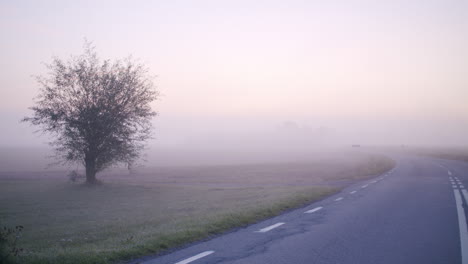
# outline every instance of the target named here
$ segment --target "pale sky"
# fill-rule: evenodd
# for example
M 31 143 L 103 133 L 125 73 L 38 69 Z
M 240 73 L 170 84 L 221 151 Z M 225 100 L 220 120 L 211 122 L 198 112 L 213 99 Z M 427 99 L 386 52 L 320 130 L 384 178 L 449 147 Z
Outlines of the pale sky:
M 209 1 L 0 1 L 0 121 L 2 125 L 0 145 L 27 145 L 42 144 L 46 138 L 31 134 L 32 129 L 25 124 L 18 124 L 18 119 L 27 114 L 38 88 L 32 75 L 44 74 L 46 70 L 42 62 L 49 62 L 53 56 L 65 57 L 81 53 L 84 37 L 93 42 L 101 58 L 119 59 L 131 55 L 145 63 L 156 77 L 156 83 L 163 96 L 153 105 L 160 115 L 155 121 L 157 142 L 164 144 L 188 142 L 195 137 L 219 137 L 226 141 L 233 136 L 275 132 L 285 121 L 292 121 L 305 131 L 316 131 L 321 127 L 328 128 L 338 135 L 340 143 L 360 142 L 402 144 L 414 143 L 423 144 L 440 143 L 468 145 L 468 25 L 468 0 L 409 0 L 380 1 L 376 0 L 272 1 L 213 0 Z

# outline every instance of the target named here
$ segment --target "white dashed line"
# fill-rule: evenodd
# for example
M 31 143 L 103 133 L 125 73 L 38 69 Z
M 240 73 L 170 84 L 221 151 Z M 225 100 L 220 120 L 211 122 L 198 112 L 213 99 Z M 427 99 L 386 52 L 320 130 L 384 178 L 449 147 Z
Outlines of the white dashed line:
M 377 183 L 377 180 L 375 180 L 370 183 Z
M 303 213 L 313 213 L 318 211 L 322 209 L 324 207 L 316 207 L 316 208 L 309 210 Z
M 353 194 L 357 192 L 358 191 L 351 191 L 350 194 Z
M 448 171 L 448 175 L 452 175 L 452 172 L 450 171 Z
M 361 186 L 361 188 L 365 188 L 368 187 L 368 184 L 364 184 L 366 185 Z
M 460 191 L 458 190 L 454 190 L 455 199 L 457 208 L 458 218 L 460 237 L 460 242 L 462 258 L 462 264 L 468 264 L 468 230 L 466 222 L 466 219 L 463 206 L 462 203 L 462 195 Z M 467 190 L 463 190 L 463 194 L 468 198 L 468 192 L 465 191 Z
M 285 224 L 286 223 L 279 222 L 281 223 L 277 223 L 273 225 L 269 226 L 259 230 L 260 231 L 256 231 L 256 232 L 263 233 L 267 232 L 273 229 Z
M 343 197 L 340 197 L 336 199 L 334 200 L 337 201 L 343 200 Z
M 214 251 L 206 251 L 204 252 L 203 252 L 194 256 L 178 262 L 174 264 L 187 264 L 194 261 L 207 256 L 214 253 Z

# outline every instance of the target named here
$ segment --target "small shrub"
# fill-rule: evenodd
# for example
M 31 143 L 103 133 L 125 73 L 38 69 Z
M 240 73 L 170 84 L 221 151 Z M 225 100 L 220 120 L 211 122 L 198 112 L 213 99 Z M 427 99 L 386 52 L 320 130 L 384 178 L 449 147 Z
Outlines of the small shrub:
M 19 255 L 24 249 L 17 247 L 17 241 L 20 236 L 24 226 L 19 225 L 14 228 L 9 228 L 5 226 L 0 230 L 0 263 L 8 263 L 12 256 L 15 257 Z
M 74 170 L 72 171 L 68 174 L 68 178 L 69 178 L 71 182 L 75 182 L 81 179 L 85 179 L 84 175 L 82 175 L 78 173 Z

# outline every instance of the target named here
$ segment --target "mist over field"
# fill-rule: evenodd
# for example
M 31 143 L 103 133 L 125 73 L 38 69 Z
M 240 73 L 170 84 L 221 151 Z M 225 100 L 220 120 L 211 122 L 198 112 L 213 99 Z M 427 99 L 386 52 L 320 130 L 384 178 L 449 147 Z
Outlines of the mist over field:
M 0 24 L 3 40 L 0 44 L 1 69 L 0 86 L 0 120 L 2 125 L 0 147 L 44 147 L 49 138 L 31 134 L 34 129 L 18 120 L 32 113 L 26 109 L 32 105 L 32 98 L 38 94 L 38 85 L 32 76 L 46 73 L 43 62 L 49 62 L 52 56 L 65 57 L 81 52 L 84 37 L 89 39 L 103 58 L 119 59 L 131 55 L 148 65 L 161 96 L 152 106 L 160 115 L 154 120 L 156 140 L 149 142 L 153 152 L 207 149 L 231 149 L 302 146 L 309 144 L 313 147 L 359 144 L 368 145 L 431 145 L 466 146 L 468 129 L 468 86 L 468 24 L 465 14 L 468 5 L 461 1 L 394 1 L 388 2 L 362 1 L 293 2 L 273 1 L 228 1 L 207 1 L 195 2 L 188 1 L 174 2 L 167 1 L 130 3 L 123 1 L 100 1 L 89 8 L 83 3 L 55 3 L 27 1 L 1 3 Z
M 350 151 L 352 145 L 360 145 L 362 150 L 372 151 L 373 147 L 399 147 L 461 149 L 468 147 L 466 137 L 468 130 L 461 121 L 447 121 L 436 124 L 429 121 L 425 122 L 394 121 L 382 120 L 369 123 L 350 120 L 334 123 L 329 126 L 313 125 L 291 121 L 276 122 L 259 119 L 249 122 L 243 120 L 215 119 L 209 121 L 182 119 L 176 121 L 170 120 L 163 115 L 154 121 L 155 127 L 154 139 L 150 140 L 142 158 L 137 166 L 172 166 L 233 164 L 304 161 L 321 153 Z M 0 149 L 0 171 L 45 169 L 68 169 L 67 167 L 50 165 L 55 162 L 52 150 L 46 143 L 48 137 L 31 133 L 32 129 L 24 124 L 20 124 L 23 130 L 32 134 L 24 135 L 25 140 L 17 141 L 4 140 L 4 144 Z M 7 138 L 18 136 L 11 134 Z

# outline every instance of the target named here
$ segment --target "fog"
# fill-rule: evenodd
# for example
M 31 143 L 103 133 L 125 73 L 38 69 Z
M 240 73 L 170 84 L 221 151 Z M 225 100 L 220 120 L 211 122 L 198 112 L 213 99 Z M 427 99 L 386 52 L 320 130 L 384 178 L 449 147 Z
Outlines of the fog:
M 34 133 L 34 129 L 18 120 L 32 112 L 27 111 L 39 89 L 32 75 L 47 74 L 43 62 L 49 62 L 54 55 L 62 58 L 81 53 L 84 38 L 91 40 L 102 58 L 118 59 L 131 55 L 148 66 L 162 95 L 152 107 L 160 114 L 154 120 L 154 139 L 149 142 L 145 158 L 149 165 L 169 165 L 252 162 L 300 159 L 310 153 L 347 148 L 356 144 L 363 146 L 389 145 L 463 147 L 468 145 L 468 49 L 468 4 L 464 1 L 334 1 L 202 1 L 112 1 L 48 2 L 20 1 L 0 3 L 0 72 L 0 147 L 2 151 L 1 170 L 44 167 L 48 136 Z M 28 164 L 24 164 L 24 157 L 28 157 Z

